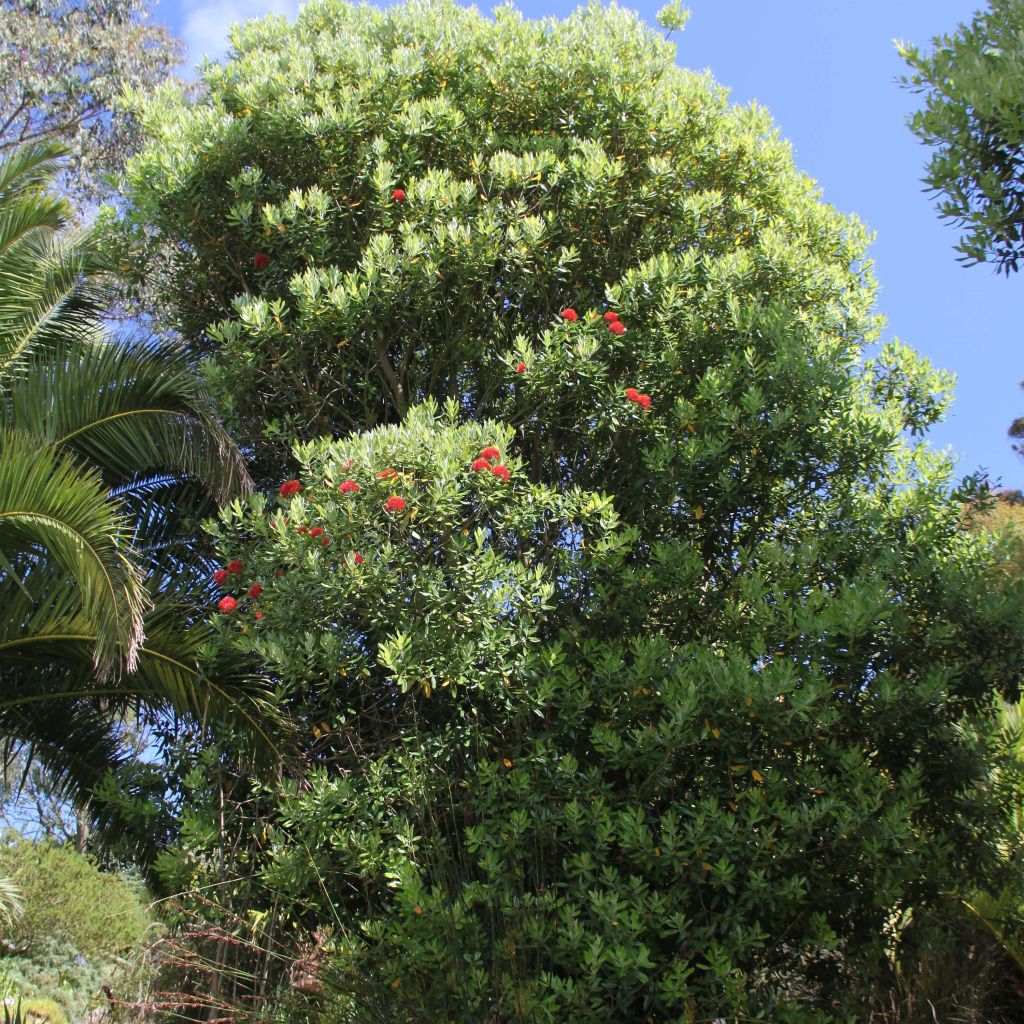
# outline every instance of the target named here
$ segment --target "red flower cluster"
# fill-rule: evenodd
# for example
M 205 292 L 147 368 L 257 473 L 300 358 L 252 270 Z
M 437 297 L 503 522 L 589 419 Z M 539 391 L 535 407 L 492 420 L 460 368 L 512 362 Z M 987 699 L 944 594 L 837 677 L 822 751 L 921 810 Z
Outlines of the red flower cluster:
M 264 588 L 259 583 L 255 583 L 248 589 L 248 596 L 254 599 L 259 597 L 262 593 Z
M 299 480 L 289 480 L 282 484 L 279 489 L 280 496 L 284 498 L 289 498 L 302 491 L 303 487 Z
M 608 330 L 612 333 L 618 335 L 625 334 L 626 328 L 618 319 L 608 322 Z
M 309 535 L 314 538 L 321 536 L 324 532 L 323 528 L 319 527 L 314 527 L 309 531 Z
M 324 547 L 331 545 L 331 538 L 325 535 L 321 537 L 321 542 Z
M 619 320 L 618 314 L 613 311 L 609 310 L 604 314 L 603 318 L 607 323 L 615 322 Z
M 478 472 L 489 469 L 495 475 L 503 479 L 507 482 L 510 477 L 508 468 L 501 464 L 495 464 L 501 457 L 500 450 L 493 446 L 488 446 L 481 450 L 477 458 L 471 466 L 473 472 Z
M 516 372 L 523 375 L 526 371 L 526 364 L 521 361 L 517 363 Z
M 308 534 L 309 532 L 308 528 L 304 526 L 297 527 L 297 532 L 300 534 Z
M 270 262 L 270 258 L 266 253 L 258 252 L 253 257 L 253 266 L 256 271 L 261 271 L 267 268 Z
M 348 479 L 341 484 L 339 488 L 341 493 L 357 493 L 360 489 L 359 485 L 354 480 Z
M 383 479 L 392 479 L 398 476 L 398 471 L 390 467 L 378 473 L 378 478 Z
M 627 388 L 625 392 L 625 397 L 630 401 L 641 406 L 645 411 L 650 409 L 651 400 L 649 395 L 640 393 L 634 388 Z
M 406 199 L 406 194 L 404 190 L 397 187 L 392 193 L 392 200 L 398 203 L 404 203 Z
M 235 559 L 228 562 L 225 569 L 228 574 L 238 574 L 242 572 L 244 568 L 243 563 L 239 560 Z
M 562 311 L 561 316 L 565 321 L 570 323 L 578 321 L 578 313 L 571 307 Z
M 237 601 L 234 597 L 228 596 L 224 596 L 218 603 L 219 610 L 224 614 L 229 614 L 235 611 L 239 605 Z
M 218 586 L 224 583 L 228 575 L 226 569 L 219 569 L 213 573 L 213 579 Z
M 405 510 L 406 506 L 405 500 L 401 497 L 396 495 L 391 495 L 384 504 L 385 511 L 390 512 L 401 512 Z
M 262 619 L 263 617 L 263 612 L 261 611 L 256 611 L 255 614 L 255 618 L 258 619 Z
M 364 563 L 364 559 L 362 555 L 358 551 L 354 552 L 352 560 L 354 565 L 361 565 Z

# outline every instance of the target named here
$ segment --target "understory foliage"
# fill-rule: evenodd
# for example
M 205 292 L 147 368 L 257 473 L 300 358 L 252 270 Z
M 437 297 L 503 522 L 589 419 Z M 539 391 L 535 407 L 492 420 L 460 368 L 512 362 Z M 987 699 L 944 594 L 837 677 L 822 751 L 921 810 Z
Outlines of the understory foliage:
M 3 950 L 0 956 L 0 993 L 8 985 L 12 999 L 21 999 L 25 1013 L 43 1018 L 47 1002 L 57 1014 L 48 1018 L 55 1024 L 62 1020 L 81 1020 L 103 995 L 103 986 L 116 983 L 130 954 L 154 936 L 154 924 L 142 885 L 119 875 L 103 873 L 72 847 L 8 837 L 0 848 L 0 871 L 12 879 L 21 891 L 22 912 L 3 932 Z
M 205 945 L 250 1009 L 288 985 L 313 1017 L 340 1022 L 846 1021 L 866 1019 L 874 985 L 898 964 L 914 965 L 924 919 L 946 893 L 995 881 L 999 816 L 985 787 L 992 755 L 984 726 L 998 691 L 1012 692 L 1021 669 L 1020 586 L 996 565 L 987 538 L 963 530 L 949 463 L 920 440 L 947 405 L 948 380 L 898 341 L 871 349 L 879 334 L 863 227 L 821 203 L 762 110 L 731 107 L 711 78 L 674 67 L 674 47 L 619 8 L 591 6 L 563 21 L 528 22 L 506 7 L 491 20 L 443 1 L 377 9 L 324 0 L 305 6 L 294 26 L 273 18 L 237 28 L 228 62 L 204 69 L 208 91 L 196 101 L 168 86 L 138 112 L 150 142 L 130 167 L 125 211 L 108 217 L 108 245 L 164 281 L 161 313 L 207 361 L 208 375 L 264 489 L 210 524 L 222 558 L 212 651 L 263 671 L 304 738 L 277 785 L 236 773 L 234 745 L 204 752 L 181 770 L 181 839 L 158 863 L 168 891 L 201 891 L 189 912 L 211 921 L 245 918 L 251 941 Z

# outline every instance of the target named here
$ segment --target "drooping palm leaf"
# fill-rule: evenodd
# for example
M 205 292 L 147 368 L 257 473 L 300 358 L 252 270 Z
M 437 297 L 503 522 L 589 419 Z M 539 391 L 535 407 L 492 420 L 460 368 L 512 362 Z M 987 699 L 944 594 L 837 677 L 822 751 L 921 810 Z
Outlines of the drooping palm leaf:
M 118 501 L 135 528 L 133 547 L 140 562 L 148 572 L 163 573 L 191 580 L 190 585 L 209 584 L 207 567 L 202 557 L 202 545 L 197 535 L 199 522 L 216 515 L 217 502 L 201 482 L 169 475 L 143 477 L 111 490 L 110 496 Z
M 69 208 L 63 201 L 41 190 L 55 172 L 61 150 L 50 147 L 38 147 L 16 153 L 0 166 L 0 377 L 8 378 L 22 372 L 22 360 L 46 353 L 63 353 L 71 346 L 98 335 L 100 310 L 98 293 L 88 285 L 89 279 L 102 268 L 89 234 L 58 235 L 66 220 Z
M 21 893 L 18 887 L 8 878 L 0 876 L 0 926 L 9 927 L 22 913 Z
M 90 661 L 97 634 L 90 618 L 81 611 L 70 587 L 61 588 L 58 575 L 41 573 L 29 577 L 21 587 L 13 579 L 0 580 L 0 605 L 11 613 L 0 621 L 0 661 L 4 685 L 0 697 L 0 735 L 16 726 L 15 736 L 37 744 L 38 757 L 56 777 L 70 777 L 69 767 L 61 763 L 61 750 L 41 751 L 37 734 L 28 735 L 24 720 L 36 708 L 52 708 L 56 702 L 90 701 L 102 711 L 97 731 L 109 730 L 127 710 L 144 706 L 185 717 L 203 724 L 216 722 L 250 736 L 254 751 L 265 761 L 278 755 L 274 737 L 282 729 L 263 681 L 239 664 L 214 661 L 203 653 L 212 638 L 212 628 L 204 618 L 196 616 L 196 596 L 176 590 L 166 578 L 151 576 L 148 582 L 148 609 L 144 622 L 145 639 L 137 651 L 137 666 L 128 679 L 98 682 Z
M 225 501 L 251 486 L 240 455 L 219 422 L 212 402 L 181 350 L 168 344 L 151 346 L 105 341 L 79 347 L 74 358 L 36 360 L 28 371 L 10 384 L 0 410 L 0 426 L 14 424 L 70 451 L 101 472 L 108 487 L 116 488 L 145 474 L 172 473 L 203 482 L 218 501 Z
M 129 670 L 136 666 L 146 600 L 140 572 L 130 559 L 130 528 L 117 506 L 109 501 L 99 474 L 85 469 L 65 454 L 29 434 L 6 430 L 0 432 L 0 552 L 9 566 L 27 566 L 30 576 L 32 555 L 59 567 L 73 581 L 82 611 L 95 626 L 95 666 L 104 678 L 112 675 L 122 660 Z

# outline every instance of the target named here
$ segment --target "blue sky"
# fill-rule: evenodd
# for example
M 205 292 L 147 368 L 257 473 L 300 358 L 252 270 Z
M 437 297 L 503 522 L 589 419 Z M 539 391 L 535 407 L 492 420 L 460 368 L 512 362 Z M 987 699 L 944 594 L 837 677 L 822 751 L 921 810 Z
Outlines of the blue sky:
M 898 337 L 958 376 L 957 399 L 947 421 L 932 432 L 933 442 L 958 453 L 961 473 L 984 467 L 1007 486 L 1024 486 L 1024 463 L 1013 453 L 1005 434 L 1010 422 L 1024 411 L 1024 355 L 1017 338 L 1023 278 L 997 276 L 986 266 L 965 269 L 955 261 L 956 230 L 939 222 L 919 182 L 927 154 L 903 123 L 918 100 L 894 83 L 904 68 L 893 43 L 897 37 L 920 44 L 968 19 L 981 4 L 975 0 L 862 0 L 859 4 L 830 0 L 688 0 L 692 19 L 677 39 L 680 65 L 711 70 L 738 103 L 758 102 L 770 111 L 793 146 L 798 166 L 818 182 L 827 201 L 862 218 L 878 237 L 871 251 L 880 285 L 879 309 L 888 319 L 887 337 Z M 291 0 L 163 0 L 153 13 L 186 39 L 190 61 L 223 53 L 230 23 L 268 13 L 293 14 L 299 5 Z M 520 0 L 519 7 L 528 17 L 564 16 L 579 4 L 568 0 Z M 651 24 L 663 0 L 623 5 L 634 8 Z

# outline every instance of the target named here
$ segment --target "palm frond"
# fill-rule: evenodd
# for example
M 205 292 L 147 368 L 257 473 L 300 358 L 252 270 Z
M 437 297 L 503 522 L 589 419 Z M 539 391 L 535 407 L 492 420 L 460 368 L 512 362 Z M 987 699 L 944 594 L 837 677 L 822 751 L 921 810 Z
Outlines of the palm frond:
M 53 143 L 43 143 L 36 145 L 28 145 L 15 150 L 0 161 L 0 203 L 5 203 L 10 196 L 33 190 L 43 189 L 52 183 L 60 171 L 60 159 L 68 153 L 66 147 Z M 56 198 L 57 203 L 66 211 L 67 205 L 64 200 Z
M 0 580 L 0 604 L 7 612 L 0 624 L 0 734 L 40 746 L 39 736 L 34 732 L 34 709 L 54 708 L 61 703 L 75 709 L 81 701 L 102 709 L 101 720 L 111 724 L 127 710 L 144 706 L 182 715 L 202 725 L 233 729 L 249 737 L 254 758 L 265 765 L 280 757 L 284 731 L 266 681 L 237 662 L 212 662 L 206 651 L 213 638 L 212 627 L 204 620 L 195 621 L 195 602 L 175 590 L 166 578 L 151 578 L 148 592 L 149 608 L 144 622 L 145 638 L 137 653 L 137 665 L 132 673 L 104 683 L 96 679 L 90 656 L 96 642 L 96 631 L 78 606 L 69 588 L 61 589 L 52 574 L 38 573 L 27 580 L 23 589 L 10 579 Z M 58 753 L 39 757 L 52 770 L 61 771 Z M 100 730 L 100 723 L 93 720 L 92 728 Z
M 13 555 L 30 553 L 59 568 L 73 586 L 84 615 L 92 625 L 95 642 L 92 659 L 103 677 L 111 676 L 122 663 L 130 670 L 135 667 L 142 635 L 145 595 L 139 570 L 131 560 L 129 527 L 117 506 L 109 500 L 99 475 L 80 466 L 67 455 L 29 435 L 7 430 L 0 433 L 0 552 L 9 563 Z
M 21 891 L 8 877 L 0 876 L 0 926 L 8 927 L 24 912 L 21 900 Z
M 59 148 L 37 147 L 16 152 L 0 164 L 0 378 L 20 373 L 24 358 L 61 352 L 98 332 L 101 312 L 99 293 L 89 282 L 102 268 L 90 233 L 58 234 L 65 224 L 68 213 L 66 202 L 44 190 L 58 169 Z
M 146 571 L 171 576 L 180 581 L 188 579 L 190 588 L 194 583 L 208 582 L 208 572 L 203 555 L 209 546 L 199 525 L 203 520 L 217 515 L 217 501 L 202 484 L 194 480 L 183 480 L 173 474 L 141 478 L 112 491 L 110 496 L 119 502 L 126 516 L 134 526 L 133 548 Z
M 173 473 L 203 482 L 220 502 L 252 489 L 241 456 L 220 423 L 213 402 L 181 350 L 168 344 L 155 346 L 107 341 L 80 347 L 74 359 L 34 360 L 29 371 L 11 383 L 0 413 L 0 426 L 13 423 L 70 451 L 100 470 L 108 487 L 116 488 L 143 475 Z

